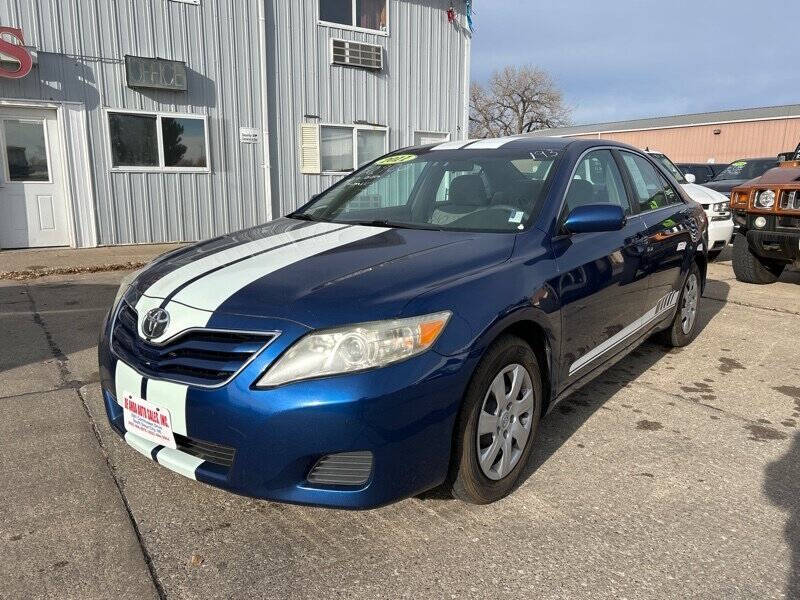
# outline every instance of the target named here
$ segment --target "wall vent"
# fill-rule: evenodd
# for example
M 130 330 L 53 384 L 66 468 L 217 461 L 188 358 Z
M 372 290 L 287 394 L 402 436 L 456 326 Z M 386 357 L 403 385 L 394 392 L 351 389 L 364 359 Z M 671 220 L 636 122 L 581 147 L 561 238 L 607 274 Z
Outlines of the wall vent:
M 383 66 L 383 50 L 381 46 L 338 39 L 332 39 L 332 63 L 341 65 L 365 68 L 375 70 L 382 70 Z

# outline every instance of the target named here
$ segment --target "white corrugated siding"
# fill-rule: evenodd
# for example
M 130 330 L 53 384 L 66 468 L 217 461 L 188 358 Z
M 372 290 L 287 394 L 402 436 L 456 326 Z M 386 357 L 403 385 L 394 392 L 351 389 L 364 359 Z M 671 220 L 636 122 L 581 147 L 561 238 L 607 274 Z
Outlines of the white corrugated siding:
M 261 115 L 258 2 L 266 2 L 269 117 L 273 217 L 287 213 L 332 183 L 337 177 L 300 174 L 298 128 L 302 121 L 350 124 L 357 120 L 389 126 L 389 148 L 411 145 L 415 131 L 448 131 L 455 140 L 465 136 L 470 34 L 446 20 L 450 0 L 389 0 L 389 37 L 318 25 L 318 0 L 201 0 L 200 6 L 166 0 L 1 0 L 0 24 L 24 28 L 27 44 L 39 49 L 39 64 L 31 75 L 19 81 L 0 80 L 0 97 L 79 102 L 87 106 L 91 179 L 95 190 L 96 225 L 78 223 L 87 233 L 96 227 L 99 244 L 138 243 L 202 239 L 266 221 L 270 212 L 264 186 L 263 147 L 239 142 L 239 126 L 265 130 Z M 104 108 L 123 108 L 199 114 L 209 116 L 210 173 L 122 173 L 110 171 Z M 186 61 L 189 91 L 131 90 L 125 86 L 124 54 Z M 330 65 L 329 46 L 332 37 L 378 44 L 385 48 L 385 68 L 381 73 Z M 303 115 L 319 115 L 319 121 Z
M 449 131 L 453 140 L 466 138 L 466 109 L 469 83 L 468 60 L 470 36 L 464 29 L 447 21 L 446 14 L 451 0 L 389 0 L 389 36 L 318 25 L 318 2 L 313 0 L 267 0 L 270 150 L 273 169 L 272 187 L 273 213 L 284 215 L 336 181 L 339 177 L 301 174 L 299 166 L 299 124 L 304 121 L 313 123 L 352 124 L 357 120 L 389 126 L 389 149 L 412 145 L 415 131 Z M 384 70 L 377 73 L 367 70 L 330 65 L 330 38 L 336 38 L 381 45 L 384 49 Z M 317 115 L 319 119 L 307 118 L 303 115 Z
M 268 205 L 264 188 L 263 151 L 261 144 L 240 144 L 239 126 L 262 129 L 258 43 L 258 4 L 251 0 L 203 0 L 200 6 L 166 0 L 56 0 L 3 0 L 0 4 L 0 23 L 23 28 L 27 43 L 39 50 L 39 66 L 27 77 L 18 81 L 0 80 L 0 97 L 82 102 L 87 106 L 97 227 L 100 244 L 159 242 L 202 239 L 262 222 L 268 218 Z M 122 173 L 110 171 L 104 108 L 124 108 L 208 115 L 211 173 Z M 126 54 L 186 61 L 189 92 L 133 90 L 125 86 L 124 58 Z

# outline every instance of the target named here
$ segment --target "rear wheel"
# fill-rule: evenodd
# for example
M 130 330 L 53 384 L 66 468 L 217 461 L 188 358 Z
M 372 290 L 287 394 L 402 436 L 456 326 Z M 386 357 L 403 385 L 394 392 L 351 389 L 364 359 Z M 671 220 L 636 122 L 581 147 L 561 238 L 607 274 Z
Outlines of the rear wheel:
M 701 293 L 701 276 L 697 264 L 693 263 L 680 294 L 678 301 L 678 306 L 676 314 L 669 328 L 660 333 L 661 341 L 669 346 L 676 347 L 686 346 L 693 340 L 697 333 L 697 318 Z
M 784 269 L 785 265 L 778 262 L 761 259 L 752 252 L 744 235 L 737 234 L 734 242 L 733 257 L 733 268 L 737 279 L 742 282 L 761 285 L 776 282 Z
M 500 338 L 489 348 L 478 366 L 467 391 L 458 421 L 449 481 L 452 496 L 468 503 L 485 504 L 496 501 L 509 493 L 525 466 L 530 455 L 541 415 L 542 393 L 541 375 L 535 355 L 525 341 L 515 336 L 508 335 Z

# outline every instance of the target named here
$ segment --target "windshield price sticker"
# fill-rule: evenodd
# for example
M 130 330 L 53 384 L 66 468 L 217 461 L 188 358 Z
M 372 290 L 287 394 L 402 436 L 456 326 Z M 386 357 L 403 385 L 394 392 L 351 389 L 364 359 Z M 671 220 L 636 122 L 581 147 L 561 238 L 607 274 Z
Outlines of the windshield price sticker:
M 514 211 L 507 221 L 510 223 L 521 223 L 522 219 L 523 219 L 524 213 L 523 211 Z
M 129 393 L 124 393 L 123 398 L 124 424 L 127 431 L 140 437 L 175 450 L 176 446 L 174 435 L 171 426 L 171 420 L 169 411 L 143 399 L 137 397 Z
M 386 157 L 376 161 L 376 164 L 381 165 L 392 165 L 399 164 L 411 161 L 415 159 L 417 155 L 409 154 L 400 154 L 397 155 Z

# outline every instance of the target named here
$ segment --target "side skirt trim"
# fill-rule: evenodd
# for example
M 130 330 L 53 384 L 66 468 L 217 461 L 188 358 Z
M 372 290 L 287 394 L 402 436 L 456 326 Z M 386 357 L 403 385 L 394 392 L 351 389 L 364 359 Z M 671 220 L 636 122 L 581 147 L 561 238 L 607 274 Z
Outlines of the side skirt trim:
M 641 330 L 673 308 L 676 304 L 679 295 L 679 291 L 672 291 L 659 300 L 655 306 L 635 321 L 572 363 L 569 370 L 569 376 L 571 376 L 623 342 Z

